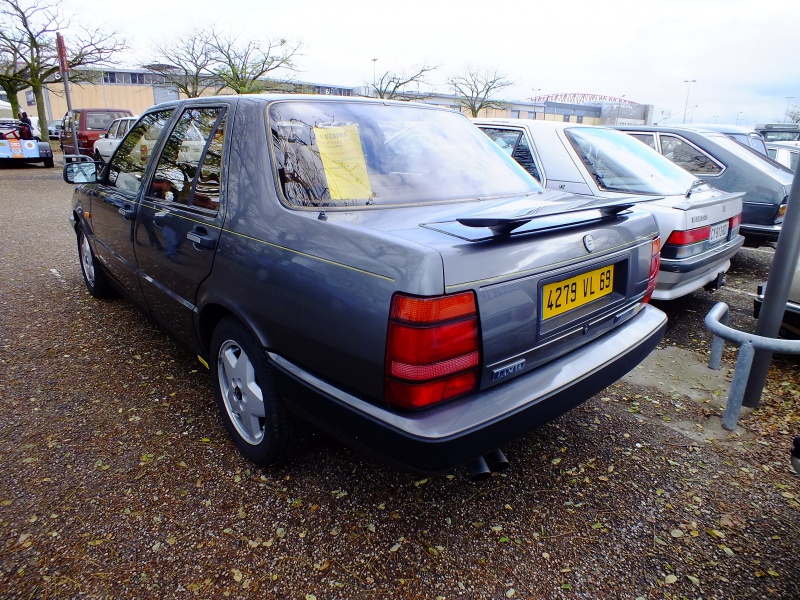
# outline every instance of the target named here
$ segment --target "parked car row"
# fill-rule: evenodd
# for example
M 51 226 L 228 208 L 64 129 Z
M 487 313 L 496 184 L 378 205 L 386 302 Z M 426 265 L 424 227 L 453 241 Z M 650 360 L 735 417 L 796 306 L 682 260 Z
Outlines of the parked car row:
M 607 128 L 551 121 L 515 119 L 476 119 L 475 124 L 500 145 L 545 187 L 598 197 L 635 200 L 655 216 L 662 241 L 660 273 L 653 298 L 664 300 L 675 299 L 705 286 L 720 287 L 730 264 L 730 258 L 745 242 L 739 231 L 742 209 L 742 194 L 720 192 L 624 133 Z
M 777 237 L 791 180 L 784 177 L 772 196 L 756 201 L 750 188 L 722 187 L 743 164 L 762 172 L 789 170 L 721 133 L 703 131 L 729 154 L 694 141 L 691 129 L 622 131 L 567 123 L 503 119 L 473 120 L 443 108 L 367 99 L 267 95 L 182 100 L 152 107 L 140 118 L 118 114 L 91 148 L 92 162 L 80 162 L 66 146 L 64 180 L 78 184 L 72 217 L 85 284 L 95 298 L 121 291 L 193 351 L 209 370 L 222 420 L 243 455 L 261 465 L 275 464 L 290 452 L 295 422 L 308 421 L 343 442 L 386 462 L 426 473 L 442 472 L 464 464 L 478 477 L 507 464 L 499 447 L 579 404 L 626 373 L 655 348 L 665 331 L 665 315 L 647 303 L 650 298 L 669 300 L 701 288 L 722 286 L 731 259 L 749 236 Z M 700 152 L 719 169 L 710 174 L 680 168 L 679 142 Z

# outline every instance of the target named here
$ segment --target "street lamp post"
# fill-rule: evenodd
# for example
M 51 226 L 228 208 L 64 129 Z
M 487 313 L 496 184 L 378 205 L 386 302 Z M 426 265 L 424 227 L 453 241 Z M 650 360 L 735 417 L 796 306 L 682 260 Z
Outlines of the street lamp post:
M 787 101 L 787 105 L 785 115 L 785 122 L 789 123 L 789 108 L 791 100 L 795 98 L 793 97 L 786 97 Z
M 378 59 L 377 58 L 373 58 L 372 60 L 373 64 L 373 87 L 377 86 L 376 85 L 376 63 Z
M 685 125 L 686 121 L 686 114 L 688 110 L 689 93 L 690 93 L 691 84 L 696 82 L 696 80 L 684 80 L 684 83 L 688 83 L 686 99 L 685 104 L 685 108 L 683 116 L 683 122 Z

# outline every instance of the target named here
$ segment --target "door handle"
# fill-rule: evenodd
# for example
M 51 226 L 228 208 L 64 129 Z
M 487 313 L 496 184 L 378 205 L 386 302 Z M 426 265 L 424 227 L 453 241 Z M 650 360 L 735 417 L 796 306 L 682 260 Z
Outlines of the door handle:
M 198 227 L 187 233 L 187 239 L 195 244 L 205 248 L 214 249 L 216 240 L 208 234 L 204 227 Z
M 133 220 L 135 216 L 135 209 L 129 204 L 127 204 L 123 207 L 119 207 L 118 211 L 123 217 L 124 220 Z

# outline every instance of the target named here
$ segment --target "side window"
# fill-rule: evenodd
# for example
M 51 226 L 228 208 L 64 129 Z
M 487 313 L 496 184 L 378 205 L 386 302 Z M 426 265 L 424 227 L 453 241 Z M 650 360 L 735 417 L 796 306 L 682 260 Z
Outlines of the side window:
M 716 175 L 722 172 L 722 167 L 718 164 L 708 155 L 699 149 L 682 139 L 671 135 L 662 134 L 661 138 L 662 154 L 671 160 L 675 163 L 691 173 L 701 175 Z
M 768 148 L 767 153 L 768 151 L 768 156 L 774 160 L 776 159 L 777 155 L 777 150 L 773 148 Z
M 517 131 L 481 127 L 481 130 L 501 148 L 509 155 L 512 155 L 518 141 L 521 136 L 521 133 Z
M 800 152 L 790 152 L 790 163 L 789 168 L 793 171 L 797 171 L 800 166 Z
M 151 113 L 142 118 L 137 125 L 123 141 L 108 167 L 108 185 L 130 193 L 138 193 L 150 157 L 157 141 L 160 132 L 172 116 L 173 110 L 166 110 Z
M 122 138 L 127 132 L 131 121 L 127 120 L 124 120 L 119 122 L 117 133 L 117 137 Z
M 114 138 L 119 137 L 117 133 L 117 131 L 119 126 L 119 122 L 114 122 L 109 128 L 107 133 L 109 138 Z
M 192 108 L 184 110 L 167 140 L 158 162 L 153 180 L 146 196 L 167 202 L 209 210 L 217 211 L 219 205 L 221 169 L 223 155 L 225 124 L 225 109 L 221 107 L 212 108 Z
M 529 173 L 538 181 L 541 182 L 541 176 L 536 165 L 532 150 L 526 136 L 523 133 L 512 155 L 513 158 Z
M 631 133 L 630 135 L 640 141 L 646 144 L 652 148 L 656 150 L 655 136 L 654 134 L 642 133 Z
M 530 174 L 541 183 L 541 177 L 535 162 L 531 148 L 526 136 L 520 131 L 501 129 L 487 128 L 481 127 L 481 130 L 497 144 L 502 149 L 513 158 Z

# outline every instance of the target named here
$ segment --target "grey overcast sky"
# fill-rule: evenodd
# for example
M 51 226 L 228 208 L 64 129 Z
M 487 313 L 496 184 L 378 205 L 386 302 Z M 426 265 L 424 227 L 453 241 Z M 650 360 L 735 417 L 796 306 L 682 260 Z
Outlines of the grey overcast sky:
M 800 3 L 796 0 L 616 0 L 610 3 L 593 0 L 502 2 L 463 0 L 402 0 L 398 2 L 295 0 L 195 0 L 184 2 L 145 0 L 121 3 L 104 0 L 65 0 L 64 7 L 75 16 L 75 21 L 113 27 L 127 39 L 132 49 L 121 66 L 138 67 L 154 57 L 150 46 L 186 34 L 190 28 L 213 24 L 251 39 L 289 39 L 303 42 L 296 80 L 352 87 L 372 82 L 373 70 L 410 70 L 424 62 L 440 66 L 420 89 L 447 92 L 446 78 L 470 66 L 500 71 L 516 83 L 501 93 L 502 99 L 524 99 L 536 95 L 577 92 L 607 95 L 655 105 L 655 120 L 681 123 L 688 96 L 687 121 L 750 124 L 763 121 L 783 121 L 788 108 L 800 107 L 800 65 L 797 29 L 800 25 Z

